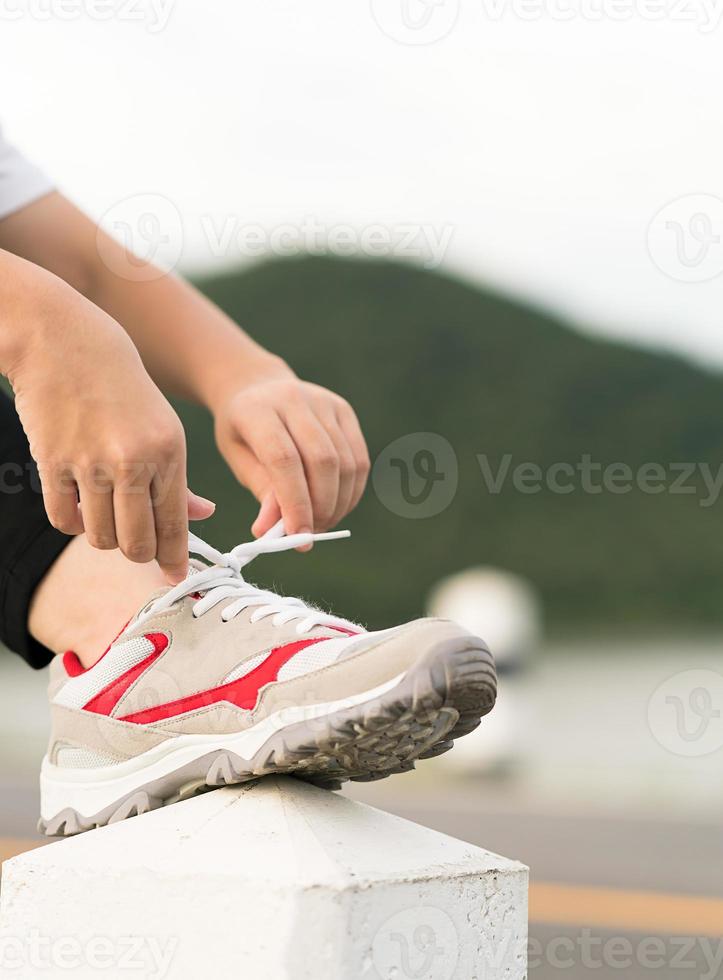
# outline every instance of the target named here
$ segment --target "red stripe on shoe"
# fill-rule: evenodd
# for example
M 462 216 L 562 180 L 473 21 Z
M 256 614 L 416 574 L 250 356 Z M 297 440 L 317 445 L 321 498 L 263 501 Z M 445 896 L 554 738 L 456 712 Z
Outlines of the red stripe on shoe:
M 227 684 L 121 717 L 122 721 L 140 724 L 148 724 L 169 718 L 219 702 L 229 702 L 240 708 L 250 710 L 255 707 L 261 688 L 277 679 L 279 670 L 297 653 L 305 648 L 328 638 L 318 637 L 292 643 L 273 649 L 260 665 L 242 677 Z
M 78 656 L 74 651 L 68 650 L 63 655 L 63 665 L 67 675 L 70 677 L 77 677 L 84 673 L 86 669 L 82 664 Z
M 146 634 L 145 638 L 153 644 L 153 652 L 140 662 L 115 679 L 96 695 L 84 706 L 84 710 L 109 716 L 122 696 L 142 673 L 158 658 L 168 645 L 168 637 L 164 634 Z

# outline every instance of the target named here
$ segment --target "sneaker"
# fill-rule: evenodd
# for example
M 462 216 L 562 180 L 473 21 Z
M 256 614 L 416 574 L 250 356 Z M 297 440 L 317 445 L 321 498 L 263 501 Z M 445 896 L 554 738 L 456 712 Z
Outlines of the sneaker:
M 493 660 L 483 641 L 447 619 L 421 619 L 393 628 L 374 632 L 290 598 L 257 588 L 242 577 L 242 569 L 258 555 L 294 549 L 305 544 L 348 536 L 348 531 L 287 536 L 279 524 L 266 535 L 223 554 L 190 534 L 189 550 L 211 564 L 193 559 L 187 578 L 179 585 L 156 592 L 92 667 L 85 670 L 72 650 L 53 661 L 50 685 L 52 734 L 41 772 L 41 831 L 50 836 L 73 834 L 183 799 L 197 792 L 274 773 L 289 773 L 335 789 L 343 780 L 373 780 L 414 768 L 415 760 L 435 756 L 451 748 L 454 739 L 473 730 L 493 706 L 497 692 Z

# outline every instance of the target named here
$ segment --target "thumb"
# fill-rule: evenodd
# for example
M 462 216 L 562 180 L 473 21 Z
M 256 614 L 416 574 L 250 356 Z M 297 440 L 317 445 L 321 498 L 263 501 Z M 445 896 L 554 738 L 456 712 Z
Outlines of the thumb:
M 203 520 L 208 518 L 213 515 L 216 507 L 215 503 L 194 493 L 188 488 L 188 514 L 189 520 Z

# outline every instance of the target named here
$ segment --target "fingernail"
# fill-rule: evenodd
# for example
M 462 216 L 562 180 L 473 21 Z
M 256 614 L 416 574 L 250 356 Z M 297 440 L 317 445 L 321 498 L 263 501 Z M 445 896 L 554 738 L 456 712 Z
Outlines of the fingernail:
M 313 549 L 313 542 L 310 543 L 302 546 L 300 546 L 297 550 L 301 552 L 307 552 Z M 303 534 L 312 534 L 311 528 L 305 527 L 294 533 Z
M 206 504 L 215 510 L 216 506 L 215 502 L 212 501 L 200 495 L 194 493 L 194 495 L 199 502 Z

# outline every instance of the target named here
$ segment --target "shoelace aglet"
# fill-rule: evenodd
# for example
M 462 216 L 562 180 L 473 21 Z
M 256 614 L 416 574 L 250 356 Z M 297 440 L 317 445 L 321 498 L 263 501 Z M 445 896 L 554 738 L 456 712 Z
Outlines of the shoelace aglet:
M 321 541 L 325 541 L 343 538 L 349 538 L 352 533 L 348 530 L 335 531 L 315 533 L 310 532 L 287 535 L 282 539 L 286 544 L 286 548 L 293 547 L 294 548 Z

